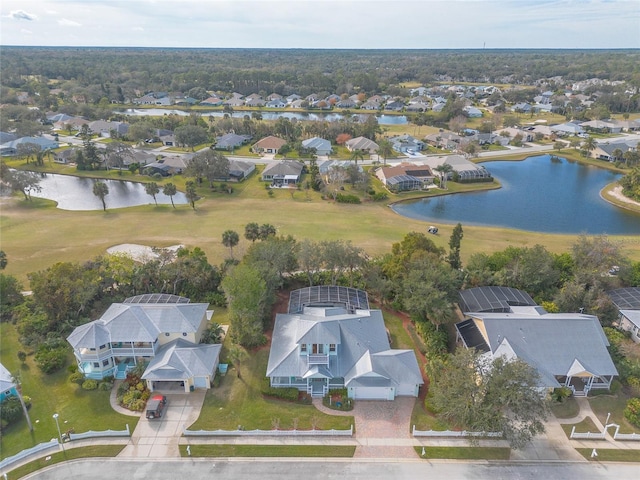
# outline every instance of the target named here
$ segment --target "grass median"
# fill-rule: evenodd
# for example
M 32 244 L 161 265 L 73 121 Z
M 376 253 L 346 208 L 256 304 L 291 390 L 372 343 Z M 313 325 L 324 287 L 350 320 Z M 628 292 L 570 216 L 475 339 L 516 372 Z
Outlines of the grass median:
M 510 448 L 506 447 L 433 447 L 429 446 L 424 448 L 424 456 L 422 453 L 424 447 L 414 447 L 418 456 L 426 460 L 431 459 L 445 459 L 468 460 L 509 460 L 510 456 Z
M 186 449 L 187 445 L 179 445 L 181 457 L 290 457 L 336 457 L 349 458 L 353 457 L 356 447 L 352 446 L 301 445 L 191 445 L 190 448 L 191 455 L 188 454 Z

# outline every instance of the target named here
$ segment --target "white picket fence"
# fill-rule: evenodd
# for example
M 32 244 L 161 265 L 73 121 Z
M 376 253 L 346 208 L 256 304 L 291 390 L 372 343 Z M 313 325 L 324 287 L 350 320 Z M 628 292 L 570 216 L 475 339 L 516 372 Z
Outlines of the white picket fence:
M 8 457 L 0 461 L 0 471 L 3 471 L 15 463 L 20 461 L 28 457 L 33 454 L 38 453 L 44 452 L 50 450 L 59 450 L 59 444 L 58 439 L 52 439 L 48 442 L 41 443 L 33 447 L 24 450 L 10 457 Z
M 448 430 L 442 431 L 427 430 L 425 431 L 417 430 L 415 425 L 413 425 L 412 432 L 413 437 L 487 437 L 500 438 L 503 436 L 502 432 L 481 432 L 459 431 L 452 431 Z
M 130 429 L 128 424 L 126 424 L 126 430 L 116 430 L 94 431 L 89 431 L 77 434 L 75 433 L 69 433 L 69 441 L 73 441 L 85 439 L 89 438 L 104 437 L 112 437 L 131 436 Z
M 605 426 L 603 432 L 597 432 L 593 433 L 591 432 L 581 433 L 575 432 L 575 426 L 572 427 L 572 431 L 570 435 L 570 439 L 582 439 L 603 440 L 605 439 L 607 430 L 611 427 L 615 427 L 615 430 L 612 436 L 614 440 L 619 441 L 640 441 L 640 434 L 635 433 L 627 434 L 619 433 L 620 425 L 612 423 Z
M 325 430 L 262 430 L 258 429 L 254 430 L 202 430 L 194 431 L 183 428 L 183 436 L 270 436 L 353 436 L 353 424 L 349 430 L 337 430 L 335 429 Z
M 570 439 L 579 439 L 600 440 L 604 440 L 606 435 L 606 429 L 602 432 L 592 432 L 580 433 L 575 431 L 576 427 L 574 425 L 570 435 Z

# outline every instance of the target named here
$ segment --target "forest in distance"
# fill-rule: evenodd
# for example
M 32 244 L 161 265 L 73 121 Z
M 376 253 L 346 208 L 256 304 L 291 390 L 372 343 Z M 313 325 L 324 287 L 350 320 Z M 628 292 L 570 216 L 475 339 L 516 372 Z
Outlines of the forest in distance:
M 2 88 L 22 88 L 31 76 L 60 81 L 74 81 L 84 87 L 109 84 L 120 86 L 126 94 L 134 89 L 149 90 L 185 91 L 197 86 L 210 90 L 247 94 L 259 91 L 282 93 L 293 91 L 301 95 L 319 91 L 346 93 L 355 91 L 397 94 L 393 89 L 402 88 L 404 81 L 426 85 L 439 82 L 467 82 L 524 85 L 534 85 L 542 79 L 572 82 L 595 78 L 611 81 L 621 81 L 640 88 L 640 50 L 354 50 L 258 49 L 207 49 L 59 47 L 2 47 L 2 69 L 0 76 Z

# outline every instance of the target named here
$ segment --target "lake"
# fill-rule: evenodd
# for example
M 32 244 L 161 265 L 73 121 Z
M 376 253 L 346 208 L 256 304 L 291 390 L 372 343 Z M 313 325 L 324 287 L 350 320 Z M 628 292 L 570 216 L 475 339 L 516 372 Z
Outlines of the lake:
M 33 197 L 49 199 L 57 202 L 57 209 L 83 211 L 92 210 L 103 210 L 102 201 L 93 194 L 93 185 L 97 179 L 44 173 L 40 184 L 42 191 L 38 193 L 32 193 Z M 153 198 L 145 192 L 144 183 L 115 180 L 103 180 L 109 188 L 109 193 L 105 198 L 107 209 L 123 208 L 140 205 L 154 204 Z M 179 192 L 172 198 L 176 205 L 188 203 L 184 193 Z M 171 204 L 171 198 L 159 192 L 156 196 L 158 204 Z
M 343 120 L 346 117 L 340 113 L 319 113 L 296 112 L 258 111 L 264 120 L 277 120 L 281 118 L 296 119 L 302 121 L 327 121 L 331 122 Z M 201 110 L 188 111 L 173 109 L 165 109 L 151 108 L 149 109 L 129 109 L 119 110 L 118 113 L 134 116 L 161 116 L 170 114 L 174 114 L 182 116 L 187 116 L 194 112 L 199 114 L 205 117 L 209 116 L 222 118 L 225 112 L 219 111 L 199 111 Z M 408 123 L 408 118 L 404 115 L 376 115 L 379 125 L 404 125 Z M 243 118 L 246 116 L 251 116 L 252 111 L 237 111 L 230 114 L 232 118 Z M 372 114 L 360 114 L 359 116 L 366 119 L 367 116 Z
M 607 170 L 581 164 L 561 158 L 553 158 L 549 155 L 541 155 L 517 162 L 503 161 L 484 162 L 483 164 L 502 185 L 502 189 L 480 192 L 473 192 L 398 203 L 392 206 L 394 211 L 404 216 L 436 224 L 440 222 L 502 227 L 539 232 L 577 234 L 640 234 L 640 214 L 625 210 L 608 203 L 599 196 L 600 189 L 621 176 Z

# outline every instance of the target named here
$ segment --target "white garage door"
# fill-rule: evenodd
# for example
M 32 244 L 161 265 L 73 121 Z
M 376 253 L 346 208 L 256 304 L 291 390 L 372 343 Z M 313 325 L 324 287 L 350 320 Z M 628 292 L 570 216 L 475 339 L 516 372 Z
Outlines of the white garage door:
M 354 398 L 364 400 L 368 399 L 385 400 L 389 399 L 389 387 L 354 387 Z
M 396 395 L 401 396 L 416 396 L 415 390 L 416 391 L 415 385 L 411 384 L 402 384 L 398 386 L 396 391 Z
M 194 377 L 194 382 L 195 388 L 208 388 L 209 386 L 207 381 L 207 377 Z

